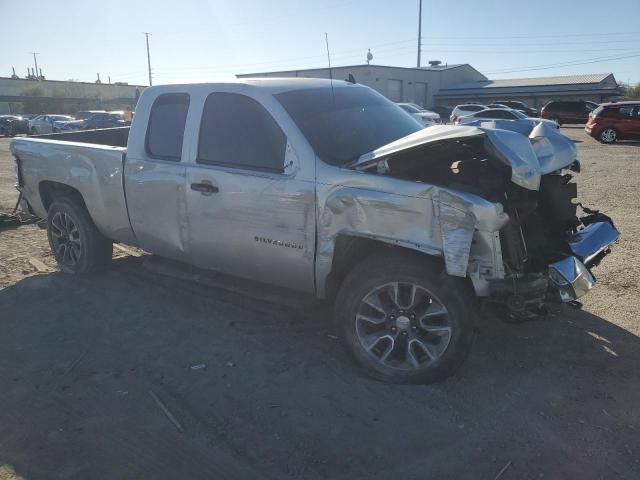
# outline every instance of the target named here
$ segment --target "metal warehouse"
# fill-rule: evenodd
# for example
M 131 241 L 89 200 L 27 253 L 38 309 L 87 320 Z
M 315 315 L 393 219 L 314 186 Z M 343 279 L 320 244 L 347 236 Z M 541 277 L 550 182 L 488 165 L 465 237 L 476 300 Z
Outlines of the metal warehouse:
M 412 102 L 427 107 L 439 105 L 454 105 L 472 101 L 488 103 L 498 100 L 519 100 L 538 108 L 551 100 L 566 99 L 580 99 L 601 102 L 620 95 L 617 83 L 612 73 L 598 74 L 495 80 L 491 80 L 468 64 L 443 65 L 438 62 L 430 62 L 431 66 L 420 68 L 408 68 L 365 64 L 339 67 L 323 68 L 242 74 L 237 74 L 238 78 L 255 77 L 302 77 L 331 78 L 345 80 L 351 77 L 358 83 L 371 87 L 395 102 Z

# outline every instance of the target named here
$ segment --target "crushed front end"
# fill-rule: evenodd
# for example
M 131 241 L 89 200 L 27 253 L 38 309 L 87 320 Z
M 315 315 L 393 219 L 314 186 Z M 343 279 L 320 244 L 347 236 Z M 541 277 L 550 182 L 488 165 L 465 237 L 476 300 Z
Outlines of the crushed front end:
M 541 176 L 540 191 L 532 191 L 513 185 L 506 194 L 505 209 L 511 220 L 499 231 L 505 278 L 493 278 L 488 281 L 488 291 L 490 299 L 504 302 L 512 315 L 522 318 L 544 312 L 547 302 L 562 302 L 580 305 L 575 301 L 595 286 L 595 277 L 591 270 L 610 252 L 610 247 L 620 236 L 610 217 L 597 211 L 591 210 L 575 202 L 577 195 L 577 186 L 572 180 L 572 173 L 562 170 Z
M 511 160 L 512 172 L 511 181 L 503 185 L 502 204 L 510 220 L 499 232 L 501 255 L 504 268 L 503 277 L 487 279 L 487 294 L 491 302 L 503 303 L 514 318 L 526 318 L 545 312 L 548 302 L 561 302 L 580 307 L 578 299 L 595 286 L 596 278 L 592 271 L 610 251 L 610 247 L 620 236 L 611 218 L 601 212 L 585 207 L 577 201 L 578 189 L 573 177 L 581 171 L 573 142 L 565 136 L 538 126 L 528 140 L 536 159 L 528 153 L 529 168 L 522 168 L 519 176 L 515 169 L 520 162 Z M 513 156 L 514 152 L 494 140 L 493 145 L 497 157 Z M 527 157 L 522 154 L 526 149 L 520 148 L 520 161 Z
M 608 216 L 577 203 L 577 186 L 572 177 L 580 171 L 575 144 L 556 130 L 540 124 L 527 136 L 499 129 L 437 126 L 383 147 L 360 158 L 356 169 L 431 185 L 428 189 L 438 223 L 432 227 L 441 241 L 433 247 L 441 250 L 447 274 L 470 278 L 477 295 L 490 304 L 505 306 L 513 318 L 528 318 L 544 312 L 549 302 L 563 302 L 578 306 L 577 300 L 595 285 L 595 277 L 591 269 L 600 263 L 620 234 Z

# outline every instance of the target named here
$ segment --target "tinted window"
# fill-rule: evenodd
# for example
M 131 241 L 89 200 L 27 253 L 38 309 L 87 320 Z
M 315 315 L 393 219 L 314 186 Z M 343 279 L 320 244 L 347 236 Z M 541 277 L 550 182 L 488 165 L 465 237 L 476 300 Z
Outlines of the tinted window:
M 226 93 L 214 93 L 209 95 L 205 103 L 201 124 L 197 163 L 221 164 L 270 171 L 283 171 L 286 145 L 286 137 L 278 125 L 264 107 L 254 100 L 243 95 Z
M 181 156 L 183 139 L 186 119 L 189 105 L 189 98 L 188 94 L 174 93 L 161 95 L 157 98 L 152 108 L 149 120 L 146 142 L 146 146 L 147 152 L 150 156 L 161 159 L 179 161 Z
M 478 112 L 484 110 L 485 108 L 484 106 L 476 105 L 467 105 L 460 108 L 467 111 Z
M 501 110 L 488 110 L 483 112 L 479 112 L 476 116 L 480 118 L 501 119 L 513 119 L 513 116 L 509 114 L 509 112 Z
M 293 119 L 320 158 L 333 165 L 345 164 L 374 149 L 422 129 L 424 126 L 386 98 L 369 88 L 356 85 L 334 87 L 324 87 L 290 91 L 275 95 Z
M 628 106 L 623 106 L 619 107 L 618 112 L 619 115 L 625 117 L 630 117 L 632 114 L 633 110 L 633 106 L 631 105 L 626 105 Z

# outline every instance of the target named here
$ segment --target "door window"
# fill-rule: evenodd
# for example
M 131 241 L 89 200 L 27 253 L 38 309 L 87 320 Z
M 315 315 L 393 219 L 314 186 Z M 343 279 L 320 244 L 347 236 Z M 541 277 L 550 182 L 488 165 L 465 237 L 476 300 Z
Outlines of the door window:
M 286 136 L 266 109 L 256 101 L 244 95 L 229 93 L 213 93 L 208 96 L 204 106 L 199 138 L 197 162 L 204 164 L 216 164 L 255 170 L 283 172 L 286 144 Z
M 146 140 L 146 150 L 151 157 L 165 160 L 180 161 L 186 120 L 189 103 L 189 95 L 182 93 L 171 93 L 161 95 L 156 99 L 151 110 Z

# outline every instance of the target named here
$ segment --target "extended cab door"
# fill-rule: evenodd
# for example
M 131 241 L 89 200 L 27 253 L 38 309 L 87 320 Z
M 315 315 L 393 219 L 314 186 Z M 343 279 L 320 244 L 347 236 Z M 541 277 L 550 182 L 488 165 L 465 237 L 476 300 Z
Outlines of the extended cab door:
M 170 258 L 182 260 L 187 258 L 186 204 L 185 193 L 186 169 L 182 159 L 187 153 L 187 148 L 183 146 L 186 120 L 191 98 L 186 92 L 164 93 L 152 100 L 150 105 L 141 101 L 138 106 L 139 116 L 133 126 L 125 163 L 125 191 L 130 221 L 139 246 L 147 251 Z M 149 125 L 144 125 L 146 118 Z
M 194 139 L 193 158 L 187 169 L 188 236 L 191 261 L 195 265 L 255 280 L 309 292 L 314 292 L 315 211 L 315 165 L 313 157 L 302 165 L 284 130 L 262 103 L 247 95 L 228 91 L 203 94 L 203 105 L 199 135 Z

